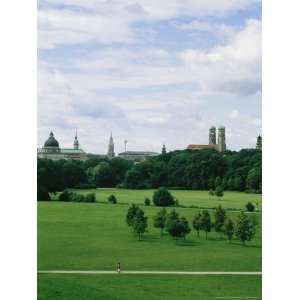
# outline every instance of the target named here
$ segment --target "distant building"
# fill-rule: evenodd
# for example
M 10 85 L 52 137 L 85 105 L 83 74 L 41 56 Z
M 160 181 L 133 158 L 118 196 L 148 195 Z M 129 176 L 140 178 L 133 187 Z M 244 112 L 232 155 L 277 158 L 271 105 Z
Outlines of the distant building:
M 124 151 L 126 152 L 119 153 L 118 156 L 124 159 L 138 162 L 147 160 L 148 159 L 155 156 L 159 155 L 159 153 L 147 151 Z
M 257 138 L 256 147 L 257 150 L 262 150 L 262 138 L 260 134 Z
M 218 150 L 219 152 L 223 152 L 226 151 L 226 143 L 225 128 L 224 126 L 220 126 L 218 129 Z
M 194 150 L 211 149 L 218 150 L 216 151 L 222 152 L 226 151 L 226 141 L 225 128 L 224 126 L 220 126 L 218 129 L 218 143 L 216 143 L 216 128 L 217 127 L 213 126 L 209 129 L 209 143 L 207 144 L 189 144 L 187 147 L 188 150 Z
M 115 157 L 114 147 L 114 143 L 112 135 L 112 133 L 111 133 L 109 141 L 108 150 L 107 156 L 111 159 L 111 158 Z
M 87 159 L 87 155 L 83 150 L 79 148 L 79 143 L 77 135 L 77 132 L 76 132 L 73 145 L 73 148 L 61 148 L 59 147 L 59 143 L 55 138 L 53 132 L 50 132 L 49 138 L 45 141 L 44 145 L 42 148 L 38 148 L 37 155 L 40 158 L 45 158 L 54 160 L 67 159 L 81 160 L 85 160 Z

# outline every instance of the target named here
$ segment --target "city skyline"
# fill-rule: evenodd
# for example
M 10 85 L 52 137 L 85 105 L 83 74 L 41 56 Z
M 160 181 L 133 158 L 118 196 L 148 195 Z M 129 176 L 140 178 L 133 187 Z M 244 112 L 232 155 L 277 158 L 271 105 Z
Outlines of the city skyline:
M 169 150 L 185 148 L 188 143 L 207 143 L 207 129 L 213 124 L 226 126 L 227 144 L 229 149 L 235 150 L 254 147 L 257 135 L 261 133 L 261 26 L 260 1 L 253 0 L 231 1 L 183 1 L 175 0 L 171 2 L 120 0 L 111 2 L 80 0 L 46 0 L 39 4 L 38 97 L 38 144 L 41 145 L 52 129 L 63 145 L 72 145 L 72 137 L 77 126 L 80 143 L 87 152 L 102 153 L 107 152 L 108 132 L 113 131 L 116 149 L 124 149 L 123 141 L 127 138 L 129 148 L 136 150 L 149 150 L 158 151 L 164 142 Z
M 189 145 L 187 143 L 186 147 L 174 149 L 168 149 L 167 142 L 162 143 L 160 149 L 152 149 L 138 148 L 140 149 L 128 147 L 129 140 L 126 139 L 122 140 L 116 140 L 112 132 L 108 135 L 107 142 L 107 147 L 106 151 L 100 152 L 91 152 L 87 151 L 80 141 L 80 137 L 76 127 L 75 132 L 73 138 L 72 136 L 73 140 L 72 147 L 70 141 L 65 144 L 61 144 L 59 138 L 55 135 L 53 131 L 50 131 L 50 136 L 52 132 L 57 139 L 61 148 L 74 148 L 78 149 L 78 148 L 83 150 L 87 153 L 96 154 L 106 155 L 109 150 L 113 144 L 113 151 L 115 151 L 115 155 L 119 155 L 117 154 L 128 151 L 146 151 L 148 150 L 160 153 L 163 147 L 166 147 L 167 152 L 175 150 L 180 150 L 189 149 Z M 207 140 L 199 146 L 211 144 L 211 129 L 213 128 L 217 129 L 213 124 L 207 133 Z M 255 137 L 255 144 L 248 148 L 253 148 L 257 147 L 257 138 L 260 137 L 261 139 L 261 133 Z M 39 149 L 41 149 L 47 139 L 39 145 Z M 227 146 L 227 150 L 242 150 L 240 149 L 229 149 Z M 224 127 L 225 126 L 218 126 L 218 129 Z M 118 149 L 116 146 L 118 145 L 122 147 Z M 198 144 L 191 144 L 195 146 L 198 146 Z M 215 139 L 214 143 L 217 144 L 217 142 Z

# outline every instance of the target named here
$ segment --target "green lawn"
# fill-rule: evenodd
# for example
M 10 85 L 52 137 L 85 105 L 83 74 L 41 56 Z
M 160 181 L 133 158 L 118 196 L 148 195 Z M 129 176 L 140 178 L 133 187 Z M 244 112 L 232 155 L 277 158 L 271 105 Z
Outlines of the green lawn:
M 47 275 L 43 274 L 38 276 L 38 300 L 120 300 L 139 300 L 144 299 L 151 300 L 155 300 L 159 299 L 164 300 L 185 300 L 189 299 L 212 300 L 218 299 L 218 297 L 259 297 L 256 299 L 261 299 L 261 277 L 257 276 L 206 276 L 142 275 L 65 275 Z
M 242 246 L 237 240 L 230 244 L 225 240 L 220 240 L 219 235 L 213 232 L 209 234 L 209 240 L 205 241 L 203 232 L 199 240 L 196 236 L 195 231 L 191 232 L 186 241 L 177 242 L 168 236 L 160 237 L 158 230 L 152 227 L 152 217 L 159 209 L 155 207 L 144 207 L 145 213 L 149 218 L 149 231 L 141 242 L 133 235 L 124 221 L 128 206 L 126 205 L 75 203 L 62 203 L 53 201 L 38 203 L 38 269 L 49 269 L 110 270 L 115 268 L 118 261 L 122 263 L 123 268 L 130 270 L 171 270 L 226 271 L 261 271 L 261 242 L 260 225 L 255 239 L 246 246 Z M 191 221 L 198 209 L 192 208 L 181 208 L 177 211 Z M 230 212 L 231 216 L 236 217 L 239 212 Z
M 208 191 L 184 190 L 170 190 L 171 193 L 179 200 L 179 204 L 189 206 L 195 206 L 208 208 L 215 207 L 220 204 L 227 208 L 238 209 L 244 209 L 247 202 L 251 202 L 256 205 L 258 202 L 259 210 L 261 207 L 261 195 L 257 194 L 253 194 L 240 192 L 234 192 L 224 191 L 224 196 L 220 201 L 217 197 L 209 195 Z M 123 189 L 110 188 L 106 189 L 82 190 L 75 190 L 76 192 L 85 194 L 89 192 L 95 192 L 97 200 L 102 202 L 107 201 L 108 195 L 114 194 L 117 198 L 120 203 L 139 203 L 143 204 L 145 197 L 152 199 L 152 195 L 155 190 L 151 189 L 147 190 L 137 190 Z

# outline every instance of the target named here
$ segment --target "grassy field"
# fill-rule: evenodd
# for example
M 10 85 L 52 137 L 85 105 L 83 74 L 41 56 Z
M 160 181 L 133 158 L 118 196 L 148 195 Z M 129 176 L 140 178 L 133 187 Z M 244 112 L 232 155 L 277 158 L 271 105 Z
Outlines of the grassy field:
M 53 201 L 38 203 L 38 269 L 77 269 L 82 270 L 95 269 L 110 270 L 115 268 L 117 261 L 121 262 L 124 268 L 128 270 L 176 270 L 221 271 L 261 271 L 261 241 L 260 226 L 254 240 L 245 247 L 235 240 L 232 244 L 221 238 L 214 232 L 209 233 L 209 240 L 205 240 L 203 232 L 199 240 L 194 230 L 189 234 L 186 242 L 174 240 L 167 235 L 161 238 L 158 230 L 152 227 L 152 217 L 159 209 L 155 207 L 144 207 L 145 213 L 149 218 L 149 228 L 142 241 L 138 241 L 126 224 L 125 217 L 128 206 L 126 205 L 75 203 L 62 203 Z M 179 208 L 178 212 L 186 217 L 190 222 L 198 209 Z M 239 212 L 230 212 L 231 216 L 235 218 Z
M 140 242 L 132 233 L 125 221 L 125 217 L 129 203 L 144 203 L 145 196 L 151 198 L 154 190 L 146 190 L 96 189 L 97 203 L 67 203 L 55 201 L 38 203 L 38 270 L 50 269 L 85 270 L 111 270 L 116 268 L 116 263 L 120 261 L 124 270 L 216 271 L 261 271 L 261 213 L 254 213 L 259 223 L 255 238 L 244 247 L 235 239 L 231 244 L 214 232 L 209 233 L 209 239 L 205 241 L 204 232 L 198 239 L 194 230 L 189 234 L 186 241 L 176 241 L 166 235 L 160 237 L 159 230 L 152 227 L 152 218 L 160 208 L 143 206 L 149 225 L 148 231 Z M 209 300 L 223 297 L 261 297 L 261 277 L 257 276 L 207 275 L 209 276 L 164 275 L 59 275 L 39 274 L 38 279 L 38 300 L 95 300 L 101 299 L 106 300 L 149 299 L 178 300 L 194 299 Z M 226 208 L 243 209 L 246 202 L 260 202 L 260 195 L 231 192 L 226 192 L 223 200 L 212 199 L 205 191 L 171 191 L 182 205 L 212 208 L 220 203 Z M 178 212 L 189 220 L 190 223 L 198 208 L 176 208 Z M 118 205 L 103 203 L 110 194 L 115 194 L 119 201 Z M 239 212 L 229 210 L 228 214 L 235 220 Z M 83 193 L 91 191 L 76 191 Z
M 218 299 L 218 297 L 254 297 L 261 300 L 261 278 L 256 276 L 201 276 L 147 275 L 94 275 L 90 276 L 82 275 L 70 275 L 66 276 L 58 275 L 47 275 L 43 274 L 38 276 L 38 299 L 41 300 L 95 300 L 139 300 L 143 299 L 154 300 L 161 299 L 166 300 L 170 299 L 175 300 L 185 300 L 190 299 L 213 300 Z
M 257 194 L 252 194 L 248 193 L 238 192 L 224 191 L 224 196 L 220 201 L 217 197 L 209 195 L 208 191 L 184 190 L 170 190 L 174 197 L 179 200 L 179 204 L 189 206 L 195 206 L 209 208 L 218 206 L 221 203 L 223 207 L 235 209 L 244 209 L 247 202 L 252 202 L 255 206 L 258 202 L 258 208 L 261 209 L 261 195 Z M 138 203 L 143 204 L 146 197 L 152 200 L 152 196 L 155 190 L 151 189 L 147 190 L 138 190 L 122 189 L 108 188 L 106 189 L 80 190 L 73 190 L 77 192 L 85 194 L 91 192 L 95 192 L 97 201 L 106 202 L 109 195 L 114 194 L 117 198 L 120 203 Z

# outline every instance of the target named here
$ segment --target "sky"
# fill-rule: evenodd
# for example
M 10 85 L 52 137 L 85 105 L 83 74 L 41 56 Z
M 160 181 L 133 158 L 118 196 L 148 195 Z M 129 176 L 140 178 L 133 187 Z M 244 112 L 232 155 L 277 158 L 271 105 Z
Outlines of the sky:
M 72 147 L 76 128 L 81 149 L 87 152 L 101 154 L 107 152 L 111 131 L 114 138 L 116 153 L 124 151 L 124 140 L 128 140 L 127 150 L 161 151 L 162 145 L 166 145 L 168 151 L 186 148 L 188 144 L 208 144 L 208 129 L 213 125 L 226 127 L 226 137 L 227 149 L 255 148 L 256 136 L 261 133 L 261 2 L 256 0 L 40 0 L 38 10 L 38 145 L 42 146 L 52 130 L 61 147 Z

